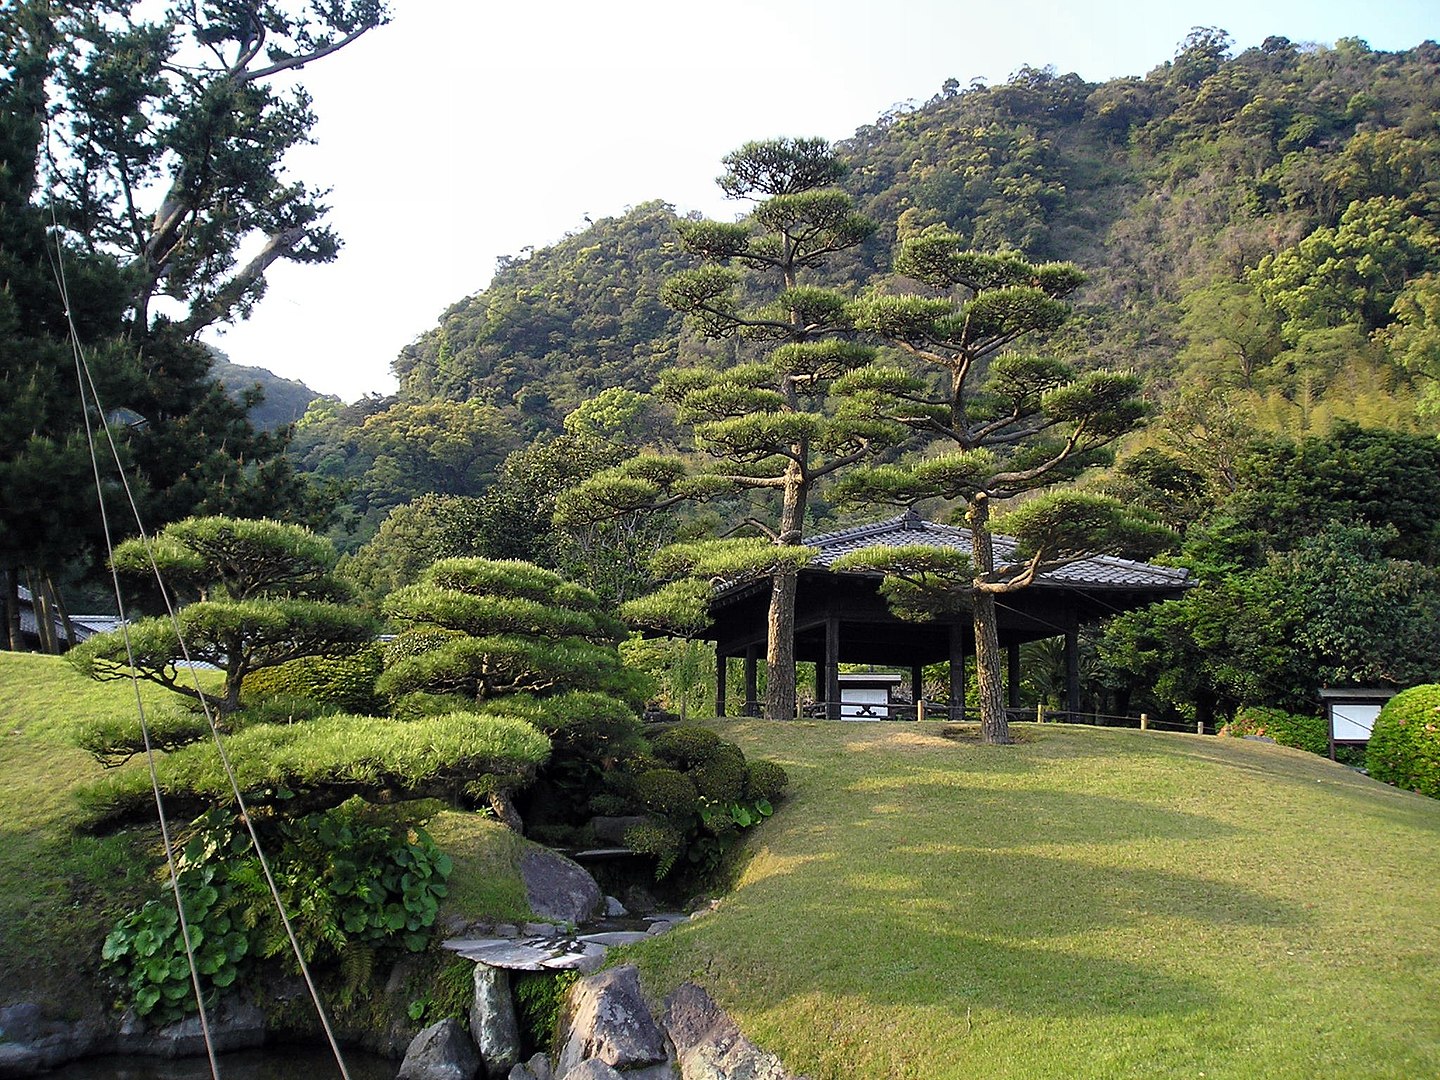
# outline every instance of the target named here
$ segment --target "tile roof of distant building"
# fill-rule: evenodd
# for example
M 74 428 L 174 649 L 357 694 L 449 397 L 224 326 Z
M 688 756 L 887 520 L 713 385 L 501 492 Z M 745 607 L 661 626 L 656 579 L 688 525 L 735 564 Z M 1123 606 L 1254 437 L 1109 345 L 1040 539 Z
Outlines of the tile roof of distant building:
M 802 542 L 820 551 L 811 566 L 827 568 L 840 556 L 869 547 L 922 545 L 972 550 L 970 529 L 927 521 L 912 510 L 884 520 L 808 537 Z M 1106 555 L 1095 555 L 1070 563 L 1038 576 L 1035 584 L 1077 588 L 1183 588 L 1192 583 L 1187 570 L 1160 566 Z M 995 535 L 994 544 L 997 559 L 1010 559 L 1013 555 L 1017 542 L 1010 537 Z

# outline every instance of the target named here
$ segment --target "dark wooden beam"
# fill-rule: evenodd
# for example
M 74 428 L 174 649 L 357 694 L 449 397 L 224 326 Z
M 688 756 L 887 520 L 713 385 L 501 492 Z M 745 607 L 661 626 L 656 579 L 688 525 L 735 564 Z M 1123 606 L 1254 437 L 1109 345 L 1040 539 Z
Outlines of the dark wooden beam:
M 1007 647 L 1007 706 L 1012 709 L 1019 708 L 1021 675 L 1020 654 L 1020 646 L 1018 642 L 1010 642 Z
M 1066 708 L 1072 718 L 1079 714 L 1080 706 L 1078 623 L 1072 621 L 1066 631 L 1065 637 L 1066 689 Z
M 840 720 L 839 654 L 840 650 L 840 620 L 832 615 L 826 622 L 826 655 L 825 659 L 826 677 L 826 689 L 825 698 L 827 719 Z
M 717 649 L 716 660 L 716 704 L 715 708 L 717 717 L 724 717 L 726 713 L 726 681 L 728 661 L 728 657 Z
M 965 719 L 965 658 L 963 626 L 957 621 L 950 624 L 949 675 L 949 718 L 953 721 L 960 722 Z

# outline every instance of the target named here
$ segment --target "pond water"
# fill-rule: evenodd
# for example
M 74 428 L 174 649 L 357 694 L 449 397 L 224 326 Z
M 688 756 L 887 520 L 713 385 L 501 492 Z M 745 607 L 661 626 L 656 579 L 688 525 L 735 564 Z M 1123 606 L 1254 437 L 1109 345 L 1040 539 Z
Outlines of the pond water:
M 329 1049 L 306 1046 L 276 1045 L 265 1049 L 220 1055 L 218 1059 L 220 1080 L 292 1080 L 297 1076 L 308 1080 L 339 1080 L 341 1074 Z M 46 1075 L 47 1080 L 212 1080 L 207 1058 L 162 1059 L 130 1056 L 111 1056 L 77 1061 Z M 374 1054 L 348 1049 L 343 1052 L 350 1080 L 394 1080 L 400 1063 Z

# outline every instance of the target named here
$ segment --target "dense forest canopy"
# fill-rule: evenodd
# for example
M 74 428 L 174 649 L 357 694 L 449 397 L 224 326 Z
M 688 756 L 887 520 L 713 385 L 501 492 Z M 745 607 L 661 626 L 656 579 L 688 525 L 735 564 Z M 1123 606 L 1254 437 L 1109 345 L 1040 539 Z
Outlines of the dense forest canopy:
M 1415 432 L 1436 431 L 1440 341 L 1440 202 L 1440 47 L 1429 41 L 1402 52 L 1375 51 L 1358 38 L 1314 46 L 1275 36 L 1237 54 L 1224 30 L 1197 27 L 1170 58 L 1145 74 L 1095 83 L 1045 67 L 1024 66 L 1002 85 L 948 81 L 930 101 L 891 110 L 836 147 L 851 168 L 840 184 L 879 228 L 871 238 L 810 273 L 810 283 L 847 290 L 886 285 L 896 243 L 930 226 L 944 226 L 979 251 L 1014 251 L 1031 261 L 1074 261 L 1088 276 L 1075 298 L 1076 314 L 1049 344 L 1086 365 L 1137 371 L 1164 415 L 1139 444 L 1168 429 L 1182 442 L 1232 426 L 1234 435 L 1324 433 L 1339 419 Z M 754 345 L 708 342 L 660 300 L 662 282 L 694 264 L 678 241 L 679 214 L 667 203 L 651 200 L 539 249 L 501 260 L 489 287 L 454 304 L 394 360 L 401 403 L 470 402 L 496 409 L 491 451 L 496 461 L 518 443 L 559 429 L 565 415 L 607 386 L 648 392 L 662 369 L 678 363 L 750 358 Z M 377 508 L 403 502 L 395 489 L 367 494 L 374 457 L 356 448 L 356 430 L 396 403 L 379 399 L 324 422 L 299 442 L 307 467 L 356 484 L 356 531 L 340 541 L 351 546 L 374 532 Z M 490 480 L 472 476 L 466 485 L 422 489 L 467 495 Z

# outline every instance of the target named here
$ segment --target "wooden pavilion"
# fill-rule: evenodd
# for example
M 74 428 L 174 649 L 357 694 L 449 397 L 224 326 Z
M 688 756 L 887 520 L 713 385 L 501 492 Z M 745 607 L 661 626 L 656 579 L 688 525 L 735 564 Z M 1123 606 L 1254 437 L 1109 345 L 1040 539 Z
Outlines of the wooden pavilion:
M 911 702 L 921 701 L 921 673 L 924 665 L 950 661 L 949 718 L 964 719 L 964 660 L 974 652 L 974 633 L 969 613 L 921 623 L 895 617 L 879 592 L 879 574 L 831 571 L 830 565 L 843 554 L 874 546 L 934 545 L 971 551 L 970 530 L 927 521 L 913 511 L 881 521 L 807 538 L 806 545 L 820 549 L 817 558 L 800 571 L 796 605 L 795 658 L 816 664 L 815 698 L 820 715 L 841 718 L 840 663 L 877 665 L 910 671 Z M 1081 625 L 1181 595 L 1194 584 L 1187 571 L 1102 555 L 1077 561 L 1039 576 L 1031 586 L 998 597 L 999 639 L 1007 655 L 1007 697 L 1010 707 L 1018 707 L 1021 643 L 1064 636 L 1068 712 L 1079 712 L 1078 632 Z M 717 715 L 726 715 L 728 658 L 744 658 L 744 715 L 759 715 L 757 668 L 765 653 L 770 584 L 767 577 L 720 589 L 710 606 L 710 625 L 697 636 L 717 643 Z M 995 536 L 996 561 L 1010 558 L 1016 545 L 1012 538 Z

